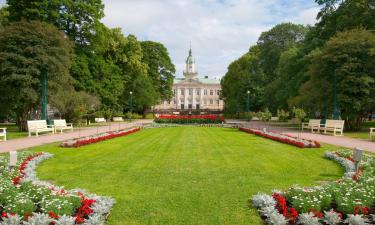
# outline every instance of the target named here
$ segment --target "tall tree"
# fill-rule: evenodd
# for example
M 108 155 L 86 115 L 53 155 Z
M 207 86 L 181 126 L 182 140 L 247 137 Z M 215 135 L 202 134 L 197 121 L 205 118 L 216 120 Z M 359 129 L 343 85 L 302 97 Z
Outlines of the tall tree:
M 257 46 L 255 46 L 250 49 L 250 52 L 245 54 L 230 64 L 227 72 L 221 81 L 222 89 L 222 95 L 225 102 L 225 112 L 229 114 L 234 114 L 238 112 L 242 112 L 246 110 L 247 91 L 250 91 L 250 99 L 249 106 L 250 110 L 255 111 L 260 110 L 263 106 L 263 95 L 265 83 L 265 74 L 259 68 L 258 63 L 259 65 L 258 58 L 259 50 Z
M 148 66 L 148 74 L 152 80 L 154 88 L 157 90 L 157 100 L 164 100 L 172 98 L 172 90 L 173 80 L 175 71 L 175 67 L 170 58 L 168 51 L 163 44 L 157 42 L 147 41 L 142 41 L 141 44 L 143 55 L 142 61 Z
M 341 32 L 329 40 L 321 50 L 317 50 L 312 53 L 312 58 L 308 73 L 311 79 L 301 87 L 300 95 L 293 100 L 294 103 L 307 107 L 314 111 L 318 110 L 326 114 L 332 114 L 333 108 L 333 88 L 335 82 L 337 89 L 337 97 L 342 118 L 346 120 L 348 130 L 358 130 L 361 125 L 363 116 L 368 112 L 375 107 L 375 100 L 373 96 L 375 89 L 375 34 L 362 29 L 356 29 L 349 31 Z
M 79 46 L 84 46 L 89 44 L 92 36 L 95 32 L 96 28 L 100 21 L 104 16 L 104 6 L 101 0 L 82 0 L 78 1 L 74 0 L 7 0 L 10 14 L 9 19 L 12 21 L 19 21 L 23 19 L 31 21 L 33 20 L 37 20 L 49 23 L 54 25 L 59 29 L 65 32 L 69 37 L 72 40 Z
M 280 55 L 286 50 L 303 41 L 306 33 L 308 29 L 302 25 L 300 25 L 289 23 L 283 23 L 275 26 L 268 31 L 262 33 L 259 38 L 257 44 L 260 50 L 259 57 L 260 66 L 264 71 L 267 76 L 267 80 L 270 82 L 277 78 L 276 69 L 279 62 Z
M 18 123 L 23 131 L 25 122 L 29 117 L 30 109 L 38 109 L 40 104 L 41 76 L 41 70 L 44 69 L 48 72 L 48 90 L 56 90 L 65 85 L 69 85 L 71 78 L 69 74 L 69 70 L 71 62 L 72 48 L 71 42 L 66 38 L 64 34 L 57 30 L 54 26 L 36 21 L 30 22 L 23 21 L 10 24 L 4 28 L 0 29 L 0 106 L 1 110 L 7 112 L 12 111 L 16 112 Z M 54 91 L 49 91 L 50 96 Z

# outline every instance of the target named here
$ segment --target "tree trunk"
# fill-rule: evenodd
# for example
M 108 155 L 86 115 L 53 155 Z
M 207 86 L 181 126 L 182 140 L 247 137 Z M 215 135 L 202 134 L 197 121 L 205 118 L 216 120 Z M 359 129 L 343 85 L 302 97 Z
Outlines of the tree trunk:
M 27 130 L 27 125 L 28 113 L 27 111 L 25 112 L 25 111 L 19 114 L 17 114 L 17 123 L 19 130 L 19 131 L 26 132 Z

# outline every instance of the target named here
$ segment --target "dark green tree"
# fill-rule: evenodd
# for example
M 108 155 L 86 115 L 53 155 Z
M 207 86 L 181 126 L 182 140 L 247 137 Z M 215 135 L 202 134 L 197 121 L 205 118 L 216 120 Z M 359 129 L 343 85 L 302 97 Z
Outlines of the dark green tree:
M 375 36 L 372 32 L 361 29 L 354 29 L 349 31 L 341 32 L 329 40 L 321 50 L 317 50 L 311 53 L 311 62 L 308 72 L 310 80 L 302 86 L 299 96 L 293 99 L 292 103 L 300 105 L 315 111 L 323 112 L 327 117 L 332 115 L 333 107 L 333 83 L 336 79 L 337 85 L 338 102 L 342 118 L 346 120 L 346 128 L 350 130 L 356 130 L 360 129 L 364 115 L 370 111 L 375 107 L 375 99 L 373 95 L 375 88 Z
M 163 44 L 157 42 L 147 41 L 143 41 L 141 44 L 143 55 L 142 61 L 148 66 L 148 74 L 153 81 L 153 85 L 157 92 L 157 100 L 163 100 L 170 99 L 172 96 L 172 88 L 175 70 L 175 67 L 170 58 L 168 51 Z
M 54 25 L 59 29 L 65 32 L 67 36 L 79 46 L 84 46 L 90 44 L 92 35 L 96 32 L 97 25 L 100 24 L 100 19 L 104 18 L 104 6 L 101 0 L 82 0 L 78 1 L 74 0 L 7 0 L 8 8 L 10 13 L 9 17 L 10 21 L 19 21 L 23 19 L 31 21 L 33 20 L 37 20 L 49 23 Z
M 62 32 L 58 31 L 54 26 L 48 24 L 35 21 L 31 22 L 22 21 L 13 23 L 5 27 L 0 29 L 0 107 L 4 114 L 14 111 L 17 117 L 17 121 L 22 131 L 25 130 L 25 122 L 30 116 L 31 109 L 39 109 L 40 104 L 41 74 L 41 70 L 44 69 L 48 72 L 48 85 L 49 95 L 53 95 L 54 91 L 64 86 L 68 86 L 72 79 L 69 74 L 72 52 L 72 45 Z

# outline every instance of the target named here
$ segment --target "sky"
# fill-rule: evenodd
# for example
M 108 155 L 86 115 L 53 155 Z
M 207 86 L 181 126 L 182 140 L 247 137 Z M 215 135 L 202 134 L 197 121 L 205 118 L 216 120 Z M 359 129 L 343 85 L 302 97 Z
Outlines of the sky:
M 319 7 L 313 0 L 103 0 L 105 7 L 105 16 L 101 21 L 111 28 L 121 27 L 125 35 L 132 34 L 136 35 L 139 40 L 148 40 L 160 42 L 166 46 L 173 62 L 176 66 L 176 76 L 181 78 L 186 57 L 191 44 L 192 50 L 199 76 L 208 76 L 212 78 L 220 78 L 225 74 L 230 63 L 248 51 L 250 46 L 256 44 L 257 39 L 261 33 L 268 30 L 277 24 L 284 22 L 290 22 L 302 24 L 314 24 Z M 5 0 L 0 0 L 0 5 L 4 4 Z

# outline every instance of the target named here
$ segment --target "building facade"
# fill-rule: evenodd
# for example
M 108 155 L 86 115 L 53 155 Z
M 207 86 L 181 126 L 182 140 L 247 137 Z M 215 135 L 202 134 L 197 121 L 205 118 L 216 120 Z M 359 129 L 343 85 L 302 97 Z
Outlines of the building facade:
M 196 70 L 194 57 L 193 59 L 191 48 L 189 51 L 189 55 L 186 60 L 185 70 L 183 72 L 184 78 L 175 78 L 172 89 L 173 91 L 173 95 L 172 99 L 164 101 L 160 104 L 154 107 L 154 110 L 162 112 L 165 111 L 171 112 L 174 111 L 212 111 L 221 112 L 224 107 L 224 102 L 220 99 L 221 93 L 221 87 L 220 80 L 216 79 L 210 79 L 206 76 L 200 79 Z

